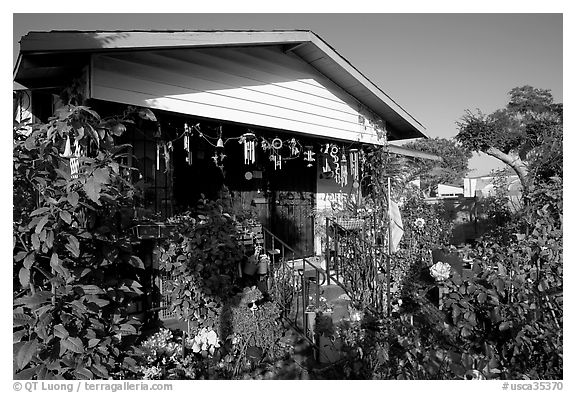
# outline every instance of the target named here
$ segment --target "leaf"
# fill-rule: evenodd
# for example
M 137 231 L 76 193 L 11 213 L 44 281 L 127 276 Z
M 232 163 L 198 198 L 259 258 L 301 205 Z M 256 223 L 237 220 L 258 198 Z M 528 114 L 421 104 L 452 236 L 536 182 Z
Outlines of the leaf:
M 101 189 L 101 183 L 97 182 L 94 178 L 95 177 L 91 177 L 87 179 L 85 184 L 83 185 L 83 189 L 89 199 L 98 204 L 100 204 L 99 201 Z
M 487 297 L 486 293 L 482 292 L 478 294 L 477 298 L 478 302 L 482 304 L 483 303 L 486 301 Z
M 74 257 L 79 257 L 80 255 L 79 242 L 77 238 L 73 235 L 69 235 L 68 238 L 68 242 L 66 245 L 66 249 L 70 251 Z
M 39 346 L 37 340 L 33 340 L 25 343 L 20 347 L 16 356 L 16 364 L 18 369 L 22 370 L 32 359 L 36 353 Z
M 92 370 L 98 377 L 103 378 L 108 378 L 109 376 L 108 371 L 105 366 L 104 366 L 101 364 L 93 364 L 91 367 Z
M 42 207 L 40 208 L 39 208 L 30 213 L 30 217 L 31 217 L 45 213 L 51 210 L 50 209 L 49 207 Z
M 91 338 L 93 339 L 90 339 L 88 343 L 88 347 L 91 348 L 99 344 L 97 343 L 100 343 L 100 340 L 96 338 Z
M 52 293 L 48 291 L 41 291 L 29 296 L 25 296 L 15 300 L 13 305 L 22 305 L 31 308 L 51 301 L 52 297 Z
M 74 374 L 78 377 L 80 377 L 77 379 L 93 379 L 94 376 L 92 372 L 89 370 L 83 367 L 79 366 L 74 372 Z
M 24 267 L 22 267 L 19 272 L 19 277 L 20 283 L 24 288 L 28 287 L 28 286 L 30 282 L 30 271 L 28 268 Z
M 13 316 L 13 327 L 18 327 L 28 325 L 32 319 L 33 318 L 28 315 L 23 313 L 14 313 Z
M 40 234 L 44 226 L 45 226 L 49 219 L 49 217 L 50 216 L 46 215 L 42 217 L 36 226 L 35 231 L 36 234 Z
M 137 334 L 137 330 L 136 329 L 133 325 L 129 324 L 122 324 L 119 329 L 119 330 L 122 334 L 129 335 L 133 335 Z
M 38 370 L 41 366 L 39 365 L 34 367 L 23 370 L 16 374 L 14 377 L 15 380 L 32 380 L 37 374 Z
M 501 279 L 496 279 L 494 283 L 498 292 L 503 292 L 505 287 L 504 281 Z
M 60 218 L 67 224 L 71 224 L 72 220 L 72 216 L 71 215 L 68 211 L 62 210 L 59 215 L 60 215 Z
M 78 204 L 79 199 L 79 195 L 77 192 L 73 191 L 69 193 L 67 198 L 72 207 L 76 207 Z
M 26 337 L 28 334 L 29 333 L 25 330 L 18 330 L 20 331 L 15 331 L 13 334 L 13 343 L 17 343 L 22 341 L 24 337 Z
M 156 122 L 157 120 L 154 114 L 150 109 L 146 108 L 143 108 L 139 110 L 138 114 L 142 119 Z
M 54 268 L 55 269 L 60 266 L 60 262 L 58 254 L 55 252 L 53 252 L 51 256 L 50 262 L 50 266 Z
M 68 350 L 75 353 L 83 353 L 84 351 L 83 343 L 82 342 L 79 338 L 75 337 L 69 337 L 64 340 L 60 340 L 60 345 L 67 350 Z
M 40 249 L 40 242 L 38 234 L 34 233 L 31 234 L 31 239 L 32 245 L 35 251 Z
M 59 325 L 54 326 L 54 335 L 62 339 L 66 339 L 69 335 L 68 331 L 66 329 L 62 324 L 57 324 Z
M 132 255 L 129 260 L 128 263 L 133 266 L 140 269 L 144 269 L 145 267 L 143 261 L 138 257 L 134 255 Z
M 105 291 L 96 285 L 83 285 L 81 286 L 80 286 L 83 290 L 85 294 L 90 295 L 104 294 L 106 292 Z

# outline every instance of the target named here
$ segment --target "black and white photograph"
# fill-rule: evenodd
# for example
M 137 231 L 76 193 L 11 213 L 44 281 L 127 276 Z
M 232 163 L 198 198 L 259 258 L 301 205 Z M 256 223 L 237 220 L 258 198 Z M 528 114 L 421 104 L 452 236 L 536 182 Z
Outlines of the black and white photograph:
M 332 13 L 325 4 L 321 13 L 134 13 L 55 13 L 13 13 L 12 292 L 13 346 L 11 391 L 188 391 L 201 388 L 192 381 L 271 380 L 330 381 L 327 389 L 357 389 L 347 381 L 378 381 L 374 389 L 414 387 L 435 391 L 569 390 L 564 369 L 563 110 L 564 13 L 560 12 L 410 13 L 362 12 Z M 257 381 L 246 388 L 266 389 Z

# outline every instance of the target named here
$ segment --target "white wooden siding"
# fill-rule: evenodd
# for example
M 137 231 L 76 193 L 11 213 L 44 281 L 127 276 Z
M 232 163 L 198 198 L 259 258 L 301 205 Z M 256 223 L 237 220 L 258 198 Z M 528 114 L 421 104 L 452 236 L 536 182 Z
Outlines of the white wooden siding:
M 250 48 L 185 49 L 151 52 L 137 52 L 93 55 L 91 94 L 93 98 L 211 118 L 285 130 L 338 139 L 382 144 L 369 121 L 361 124 L 360 119 L 370 112 L 332 82 L 321 75 L 313 68 L 292 55 L 283 52 L 275 47 Z

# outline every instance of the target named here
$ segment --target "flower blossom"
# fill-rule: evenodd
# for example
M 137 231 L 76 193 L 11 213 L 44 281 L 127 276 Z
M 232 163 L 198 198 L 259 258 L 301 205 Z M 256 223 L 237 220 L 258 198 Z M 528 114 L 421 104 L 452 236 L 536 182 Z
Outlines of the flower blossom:
M 449 278 L 451 269 L 451 266 L 447 263 L 445 263 L 441 261 L 439 261 L 431 267 L 430 268 L 430 274 L 434 277 L 437 282 L 443 281 Z
M 417 218 L 414 223 L 414 225 L 418 228 L 422 229 L 423 228 L 425 224 L 425 220 L 422 218 Z

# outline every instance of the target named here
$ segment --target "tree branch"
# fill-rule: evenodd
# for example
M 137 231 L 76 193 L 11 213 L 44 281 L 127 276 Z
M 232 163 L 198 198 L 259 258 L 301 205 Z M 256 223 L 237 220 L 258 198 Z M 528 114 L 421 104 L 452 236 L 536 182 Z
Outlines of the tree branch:
M 494 147 L 490 147 L 484 152 L 487 154 L 500 160 L 512 168 L 519 177 L 521 183 L 524 190 L 530 190 L 530 183 L 529 172 L 526 163 L 524 162 L 518 157 L 505 153 L 498 149 Z

